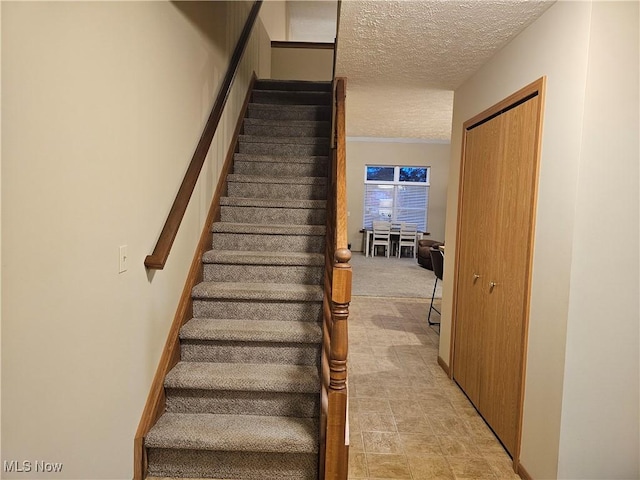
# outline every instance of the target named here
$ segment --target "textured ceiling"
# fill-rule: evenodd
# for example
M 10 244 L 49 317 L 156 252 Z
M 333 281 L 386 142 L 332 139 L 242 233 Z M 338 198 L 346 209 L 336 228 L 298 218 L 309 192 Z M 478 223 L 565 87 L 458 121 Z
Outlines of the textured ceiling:
M 336 75 L 348 77 L 347 136 L 372 137 L 396 137 L 445 140 L 450 139 L 453 91 L 476 71 L 511 39 L 542 14 L 554 2 L 537 0 L 397 1 L 348 1 L 342 1 L 338 42 Z

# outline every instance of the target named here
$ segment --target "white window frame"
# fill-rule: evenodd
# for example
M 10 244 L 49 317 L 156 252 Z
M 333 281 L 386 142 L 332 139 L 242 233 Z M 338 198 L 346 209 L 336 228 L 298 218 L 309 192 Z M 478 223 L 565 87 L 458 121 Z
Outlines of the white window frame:
M 366 223 L 367 212 L 366 203 L 366 199 L 367 191 L 366 184 L 379 185 L 390 185 L 393 189 L 393 204 L 391 208 L 392 212 L 390 221 L 395 222 L 397 217 L 398 193 L 398 187 L 403 185 L 418 186 L 422 186 L 425 188 L 426 200 L 426 206 L 424 220 L 424 231 L 427 231 L 428 221 L 428 204 L 430 184 L 430 171 L 431 167 L 426 165 L 382 165 L 366 164 L 364 170 L 364 179 L 365 187 L 363 203 L 363 228 L 369 228 Z M 400 181 L 400 172 L 401 168 L 422 168 L 426 169 L 426 182 L 416 182 Z M 394 168 L 394 177 L 393 181 L 371 180 L 367 180 L 367 172 L 369 167 L 388 168 Z

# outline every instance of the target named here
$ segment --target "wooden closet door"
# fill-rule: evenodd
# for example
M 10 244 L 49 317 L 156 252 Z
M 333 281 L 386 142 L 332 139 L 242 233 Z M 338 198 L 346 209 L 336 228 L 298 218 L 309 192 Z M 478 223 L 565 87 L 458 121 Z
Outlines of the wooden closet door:
M 485 321 L 487 304 L 485 300 L 486 292 L 484 286 L 488 280 L 487 265 L 490 261 L 493 239 L 495 235 L 498 200 L 491 192 L 495 192 L 499 185 L 498 168 L 502 148 L 500 138 L 502 127 L 502 119 L 497 117 L 465 133 L 467 155 L 464 163 L 462 202 L 460 225 L 460 254 L 457 291 L 455 346 L 454 378 L 477 408 L 479 408 L 481 399 L 481 386 L 486 381 L 485 376 L 487 372 L 485 344 L 487 340 Z
M 466 393 L 517 463 L 518 459 L 524 385 L 524 363 L 525 359 L 538 165 L 545 81 L 544 76 L 465 123 L 456 255 L 452 354 L 451 358 L 453 378 Z
M 497 228 L 493 237 L 489 262 L 487 266 L 488 275 L 482 286 L 486 303 L 483 327 L 483 363 L 486 370 L 481 378 L 479 410 L 509 452 L 514 455 L 518 434 L 520 395 L 525 347 L 525 323 L 528 292 L 528 276 L 529 260 L 531 255 L 536 167 L 536 128 L 539 97 L 536 96 L 500 115 L 502 151 L 498 157 L 496 174 L 498 180 L 496 222 Z

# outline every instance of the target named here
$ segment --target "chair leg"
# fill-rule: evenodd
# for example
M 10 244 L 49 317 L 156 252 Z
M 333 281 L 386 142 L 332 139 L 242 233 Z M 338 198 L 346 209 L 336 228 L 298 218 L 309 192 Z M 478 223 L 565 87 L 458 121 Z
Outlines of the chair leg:
M 433 301 L 434 301 L 437 284 L 438 278 L 436 277 L 433 290 L 432 295 L 431 303 L 428 316 L 428 324 L 431 325 L 438 325 L 441 323 L 439 322 L 432 322 L 430 321 L 431 311 L 433 310 L 440 315 L 440 311 L 439 311 L 434 307 L 433 306 Z

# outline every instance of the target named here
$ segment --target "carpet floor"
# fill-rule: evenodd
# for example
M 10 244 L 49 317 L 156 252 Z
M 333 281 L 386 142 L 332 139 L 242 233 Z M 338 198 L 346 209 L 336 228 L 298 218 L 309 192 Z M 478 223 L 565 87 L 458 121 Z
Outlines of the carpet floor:
M 433 272 L 422 267 L 418 264 L 415 258 L 399 258 L 393 257 L 387 258 L 382 256 L 368 257 L 359 252 L 354 252 L 351 261 L 353 272 L 352 294 L 358 296 L 392 297 L 411 298 L 431 298 L 436 277 Z M 442 298 L 441 282 L 437 283 L 436 298 Z

